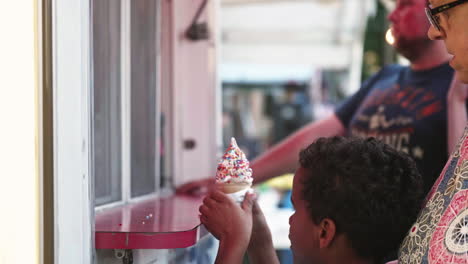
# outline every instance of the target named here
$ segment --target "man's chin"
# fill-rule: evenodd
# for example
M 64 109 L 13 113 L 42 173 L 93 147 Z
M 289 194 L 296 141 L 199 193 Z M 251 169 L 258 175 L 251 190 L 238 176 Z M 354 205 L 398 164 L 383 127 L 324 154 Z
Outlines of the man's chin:
M 409 40 L 404 38 L 400 38 L 395 40 L 395 44 L 393 45 L 397 52 L 406 58 L 411 61 L 414 60 L 418 59 L 427 49 L 426 48 L 431 44 L 430 40 L 426 39 L 417 39 Z
M 406 58 L 411 59 L 407 57 L 412 57 L 415 52 L 414 51 L 414 46 L 410 45 L 411 44 L 403 40 L 396 40 L 393 46 L 399 54 L 400 54 Z

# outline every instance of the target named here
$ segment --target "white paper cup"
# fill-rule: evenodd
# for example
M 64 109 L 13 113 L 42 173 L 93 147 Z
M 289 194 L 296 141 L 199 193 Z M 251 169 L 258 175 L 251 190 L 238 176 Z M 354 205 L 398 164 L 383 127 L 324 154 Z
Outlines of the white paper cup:
M 251 188 L 247 188 L 240 191 L 233 193 L 225 194 L 228 196 L 232 198 L 236 203 L 241 204 L 243 201 L 247 192 L 252 193 L 253 191 L 253 189 Z

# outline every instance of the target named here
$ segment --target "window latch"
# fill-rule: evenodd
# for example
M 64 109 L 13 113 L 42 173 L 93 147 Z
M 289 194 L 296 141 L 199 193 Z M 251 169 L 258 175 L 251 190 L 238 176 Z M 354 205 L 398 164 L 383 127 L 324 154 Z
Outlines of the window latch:
M 196 146 L 196 141 L 193 139 L 186 139 L 185 141 L 184 139 L 183 145 L 185 150 L 191 150 L 195 148 Z

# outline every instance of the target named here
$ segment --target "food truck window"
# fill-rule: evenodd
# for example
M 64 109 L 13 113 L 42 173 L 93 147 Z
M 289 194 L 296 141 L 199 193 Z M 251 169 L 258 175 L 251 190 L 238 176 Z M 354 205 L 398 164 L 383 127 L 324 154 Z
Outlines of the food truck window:
M 149 0 L 128 1 L 124 0 L 101 0 L 92 2 L 93 36 L 93 145 L 93 164 L 95 184 L 95 202 L 96 206 L 127 202 L 131 199 L 157 193 L 160 187 L 162 141 L 161 136 L 160 90 L 159 71 L 159 1 Z

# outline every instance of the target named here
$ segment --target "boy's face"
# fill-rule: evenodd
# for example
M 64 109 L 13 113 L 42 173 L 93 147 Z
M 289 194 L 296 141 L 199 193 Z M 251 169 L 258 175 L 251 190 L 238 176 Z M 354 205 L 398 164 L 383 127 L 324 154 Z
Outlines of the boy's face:
M 298 168 L 294 176 L 291 200 L 295 209 L 295 213 L 290 217 L 289 222 L 290 225 L 289 236 L 291 243 L 291 247 L 294 258 L 294 263 L 321 263 L 320 259 L 319 232 L 319 226 L 313 222 L 309 213 L 306 203 L 302 197 L 303 183 L 302 183 L 305 172 L 305 168 Z

